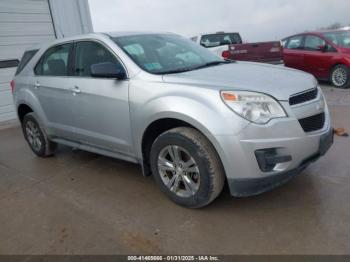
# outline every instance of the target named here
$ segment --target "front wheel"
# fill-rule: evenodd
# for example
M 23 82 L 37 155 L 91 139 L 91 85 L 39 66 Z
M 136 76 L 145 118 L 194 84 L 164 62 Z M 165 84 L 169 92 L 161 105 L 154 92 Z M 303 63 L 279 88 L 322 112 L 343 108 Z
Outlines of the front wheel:
M 185 127 L 171 129 L 158 137 L 152 146 L 150 158 L 152 172 L 156 181 L 162 190 L 171 200 L 180 205 L 192 208 L 198 208 L 207 205 L 215 199 L 221 192 L 224 186 L 225 176 L 221 162 L 215 150 L 209 141 L 201 133 L 194 129 Z
M 330 79 L 332 84 L 336 87 L 341 88 L 349 88 L 350 86 L 350 70 L 347 66 L 343 65 L 337 65 L 332 70 Z

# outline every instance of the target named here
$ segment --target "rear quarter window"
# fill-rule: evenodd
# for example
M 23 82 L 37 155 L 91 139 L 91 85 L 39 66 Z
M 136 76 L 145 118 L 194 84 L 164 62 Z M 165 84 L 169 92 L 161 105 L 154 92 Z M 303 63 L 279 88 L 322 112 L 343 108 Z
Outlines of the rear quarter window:
M 39 50 L 29 50 L 24 53 L 22 58 L 18 66 L 15 74 L 18 75 L 25 67 L 35 55 L 38 51 Z

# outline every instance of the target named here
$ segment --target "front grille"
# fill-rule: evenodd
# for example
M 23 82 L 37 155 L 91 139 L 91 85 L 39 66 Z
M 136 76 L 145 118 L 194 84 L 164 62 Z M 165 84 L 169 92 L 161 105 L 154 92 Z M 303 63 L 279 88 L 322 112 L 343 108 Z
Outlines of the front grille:
M 289 102 L 290 105 L 294 105 L 299 104 L 316 99 L 316 98 L 318 94 L 318 90 L 319 89 L 315 88 L 314 89 L 306 91 L 306 92 L 294 95 L 290 97 Z
M 323 128 L 325 123 L 325 113 L 323 113 L 309 117 L 301 119 L 299 119 L 299 122 L 301 126 L 305 132 L 311 132 L 319 130 Z

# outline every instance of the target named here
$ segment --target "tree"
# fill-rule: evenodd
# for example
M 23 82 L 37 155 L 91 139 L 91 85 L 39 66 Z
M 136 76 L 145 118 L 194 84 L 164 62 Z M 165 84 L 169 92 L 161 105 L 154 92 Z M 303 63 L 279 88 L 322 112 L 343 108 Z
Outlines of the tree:
M 329 25 L 329 26 L 319 28 L 322 30 L 332 30 L 342 28 L 343 26 L 341 23 L 337 22 L 334 23 Z

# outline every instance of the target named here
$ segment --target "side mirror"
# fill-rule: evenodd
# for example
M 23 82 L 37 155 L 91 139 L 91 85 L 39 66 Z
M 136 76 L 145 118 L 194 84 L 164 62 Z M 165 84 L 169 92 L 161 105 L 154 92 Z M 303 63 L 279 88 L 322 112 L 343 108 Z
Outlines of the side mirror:
M 322 46 L 318 46 L 319 50 L 319 51 L 323 52 L 327 52 L 328 48 L 328 46 L 326 45 L 320 45 Z
M 91 65 L 90 72 L 91 70 L 91 75 L 92 77 L 109 78 L 114 78 L 122 80 L 126 78 L 126 74 L 124 70 L 119 68 L 117 68 L 117 65 L 110 62 L 106 62 L 104 63 L 99 63 Z

